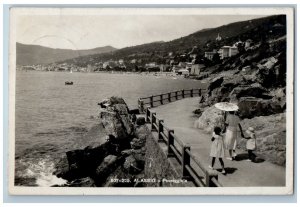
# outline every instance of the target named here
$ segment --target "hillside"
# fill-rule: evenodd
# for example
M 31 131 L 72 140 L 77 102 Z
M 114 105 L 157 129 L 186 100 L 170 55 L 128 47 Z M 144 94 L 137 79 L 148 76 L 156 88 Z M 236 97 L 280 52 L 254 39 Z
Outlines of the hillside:
M 113 60 L 123 59 L 128 62 L 132 59 L 141 59 L 142 63 L 153 61 L 160 63 L 165 63 L 165 58 L 169 52 L 173 52 L 175 54 L 181 54 L 189 52 L 196 45 L 200 50 L 199 52 L 203 54 L 204 50 L 208 51 L 214 48 L 222 45 L 231 44 L 239 40 L 244 41 L 249 38 L 255 41 L 259 41 L 264 36 L 268 35 L 269 30 L 274 24 L 279 23 L 283 25 L 286 25 L 285 15 L 279 15 L 277 16 L 271 16 L 252 20 L 233 23 L 216 28 L 204 29 L 190 35 L 167 42 L 157 42 L 124 48 L 117 50 L 112 53 L 96 54 L 69 60 L 64 62 L 75 64 L 82 66 L 86 66 L 88 63 L 92 65 L 97 62 L 104 61 L 112 59 Z M 222 41 L 216 42 L 215 40 L 219 33 L 222 38 Z
M 92 49 L 86 50 L 82 50 L 60 49 L 56 49 L 35 45 L 29 45 L 18 43 L 17 42 L 16 47 L 17 65 L 25 65 L 42 64 L 46 64 L 61 61 L 68 59 L 76 58 L 76 57 L 89 55 L 105 53 L 113 51 L 117 49 L 110 46 L 100 47 L 99 47 Z

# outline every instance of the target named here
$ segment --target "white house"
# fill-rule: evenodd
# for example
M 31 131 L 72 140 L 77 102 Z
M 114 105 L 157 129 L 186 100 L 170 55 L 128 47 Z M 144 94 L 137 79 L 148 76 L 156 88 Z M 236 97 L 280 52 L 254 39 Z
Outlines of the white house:
M 195 75 L 200 75 L 201 69 L 202 69 L 206 66 L 203 64 L 193 64 L 191 67 L 191 69 L 190 74 Z

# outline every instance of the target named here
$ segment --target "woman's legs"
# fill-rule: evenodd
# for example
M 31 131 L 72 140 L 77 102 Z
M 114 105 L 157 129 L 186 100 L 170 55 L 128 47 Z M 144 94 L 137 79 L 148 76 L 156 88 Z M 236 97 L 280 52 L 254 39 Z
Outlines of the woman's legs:
M 213 167 L 215 163 L 215 157 L 212 157 L 211 167 L 213 168 Z
M 248 150 L 248 156 L 251 161 L 254 161 L 256 156 L 253 152 L 253 150 Z
M 222 158 L 219 158 L 220 163 L 222 167 L 222 173 L 225 174 L 226 173 L 223 160 Z

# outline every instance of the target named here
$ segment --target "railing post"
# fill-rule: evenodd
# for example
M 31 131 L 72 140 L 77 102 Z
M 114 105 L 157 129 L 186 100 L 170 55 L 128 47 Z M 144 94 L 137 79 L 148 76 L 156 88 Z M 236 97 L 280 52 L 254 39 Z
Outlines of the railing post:
M 218 179 L 218 174 L 215 172 L 209 170 L 205 172 L 205 179 L 206 187 L 215 187 L 215 186 L 212 182 L 211 180 L 213 180 L 211 179 L 215 177 L 217 181 Z
M 168 93 L 168 101 L 171 102 L 171 93 Z
M 140 113 L 144 113 L 144 101 L 143 100 L 139 100 L 139 103 Z
M 193 97 L 193 89 L 191 89 L 191 97 Z
M 158 120 L 158 142 L 164 142 L 164 140 L 162 136 L 161 137 L 161 132 L 163 132 L 163 124 L 161 124 L 165 121 L 161 120 Z
M 182 98 L 184 98 L 185 97 L 184 90 L 183 88 L 182 93 Z
M 168 157 L 172 157 L 174 156 L 174 152 L 172 151 L 171 146 L 174 146 L 174 138 L 172 134 L 173 133 L 174 135 L 174 130 L 168 130 L 168 141 L 167 146 L 168 144 L 168 150 L 167 155 Z
M 156 122 L 156 116 L 155 118 L 156 112 L 152 112 L 151 115 L 151 131 L 155 131 L 155 129 L 154 125 Z
M 161 94 L 160 97 L 160 102 L 162 106 L 163 104 L 163 94 Z
M 182 178 L 184 179 L 188 179 L 189 177 L 189 173 L 186 168 L 185 166 L 187 165 L 190 166 L 190 157 L 188 153 L 185 151 L 190 150 L 190 146 L 186 146 L 186 145 L 182 147 Z
M 150 106 L 153 107 L 153 95 L 149 97 L 150 99 Z
M 146 111 L 146 118 L 145 116 L 146 123 L 149 123 L 150 121 L 150 108 L 151 107 L 147 106 Z
M 197 89 L 199 90 L 199 98 L 201 95 L 201 89 Z
M 179 91 L 175 91 L 175 97 L 177 101 L 178 99 L 178 93 L 177 92 Z

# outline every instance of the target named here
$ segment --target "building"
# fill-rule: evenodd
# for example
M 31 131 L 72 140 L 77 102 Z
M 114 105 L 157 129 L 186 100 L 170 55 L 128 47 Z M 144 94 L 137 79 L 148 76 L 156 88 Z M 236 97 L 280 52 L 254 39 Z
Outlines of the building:
M 166 72 L 167 70 L 167 65 L 163 64 L 161 64 L 160 67 L 160 72 Z
M 247 50 L 253 45 L 253 41 L 250 39 L 249 39 L 245 41 L 245 47 L 244 45 L 245 50 Z
M 205 52 L 205 53 L 204 57 L 210 60 L 212 60 L 214 55 L 218 52 L 215 50 L 211 51 L 213 52 Z
M 222 39 L 222 38 L 219 34 L 218 32 L 218 35 L 216 39 L 216 41 L 221 41 Z
M 145 64 L 145 67 L 147 68 L 150 67 L 148 68 L 157 67 L 156 62 L 153 62 Z
M 203 69 L 205 67 L 204 64 L 193 64 L 191 67 L 190 74 L 193 75 L 200 75 L 201 69 Z
M 189 73 L 190 73 L 188 69 L 179 69 L 177 72 L 177 74 L 182 75 L 189 75 Z
M 137 62 L 137 60 L 136 59 L 133 59 L 129 62 L 132 64 L 138 63 Z
M 224 46 L 222 47 L 221 47 L 219 51 L 220 59 L 222 59 L 236 55 L 238 52 L 238 48 L 235 46 Z

